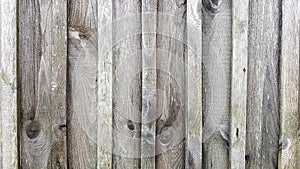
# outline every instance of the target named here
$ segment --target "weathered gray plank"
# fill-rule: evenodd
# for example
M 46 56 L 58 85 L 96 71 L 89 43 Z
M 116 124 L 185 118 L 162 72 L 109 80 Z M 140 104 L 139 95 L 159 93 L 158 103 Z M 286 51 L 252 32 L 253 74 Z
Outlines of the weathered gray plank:
M 202 1 L 198 0 L 188 0 L 187 3 L 187 42 L 186 41 L 188 56 L 188 60 L 186 66 L 186 82 L 187 80 L 186 89 L 186 96 L 187 94 L 186 105 L 187 105 L 186 110 L 187 114 L 186 119 L 186 146 L 185 169 L 191 169 L 202 168 L 202 22 L 201 13 Z
M 300 66 L 299 62 L 300 60 L 299 51 L 300 47 L 299 43 L 300 37 L 300 0 L 286 0 L 282 2 L 282 30 L 281 43 L 280 74 L 281 75 L 280 82 L 280 104 L 281 126 L 281 150 L 279 156 L 279 163 L 278 167 L 281 169 L 295 169 L 300 167 L 300 163 L 299 161 L 300 155 L 299 126 L 300 122 L 299 111 L 300 76 Z
M 17 168 L 18 164 L 17 125 L 17 63 L 17 0 L 1 0 L 0 5 L 0 41 L 1 45 L 0 50 L 1 50 L 0 55 L 1 77 L 0 85 L 1 90 L 0 95 L 0 106 L 1 110 L 0 125 L 0 168 Z
M 54 167 L 67 168 L 66 159 L 65 114 L 65 108 L 66 68 L 66 56 L 67 52 L 66 43 L 66 12 L 66 1 L 58 2 L 35 0 L 29 1 L 19 1 L 19 71 L 20 107 L 21 120 L 20 135 L 21 162 L 22 168 L 50 168 Z
M 112 96 L 112 80 L 113 76 L 112 71 L 113 66 L 112 43 L 112 13 L 113 15 L 112 6 L 112 0 L 99 0 L 98 3 L 98 11 L 98 84 L 98 125 L 97 154 L 97 169 L 112 169 L 112 145 L 113 141 L 112 134 L 113 107 Z
M 51 168 L 67 168 L 67 141 L 66 137 L 67 133 L 66 102 L 66 96 L 67 74 L 67 1 L 52 1 L 52 9 L 51 22 L 53 23 L 51 27 L 51 41 L 48 43 L 51 43 L 51 54 L 50 52 L 51 58 L 51 107 L 52 129 L 52 137 L 51 160 Z
M 141 168 L 146 168 L 148 169 L 155 168 L 155 151 L 156 129 L 156 110 L 157 98 L 156 100 L 157 92 L 157 88 L 156 57 L 156 35 L 157 5 L 157 0 L 143 0 L 142 3 L 142 66 L 142 115 L 141 120 L 142 124 L 141 129 Z
M 230 164 L 230 168 L 235 169 L 245 168 L 245 156 L 246 134 L 247 97 L 247 79 L 248 49 L 248 8 L 249 2 L 245 1 L 232 1 L 232 49 L 231 86 L 231 93 L 230 126 Z
M 208 169 L 212 168 L 217 169 L 229 168 L 229 153 L 228 149 L 229 131 L 229 119 L 230 87 L 231 74 L 230 70 L 231 52 L 232 48 L 231 23 L 232 6 L 230 0 L 203 0 L 203 35 L 202 33 L 203 41 L 203 88 L 203 146 L 203 167 Z
M 184 168 L 185 164 L 185 110 L 185 65 L 187 60 L 186 47 L 184 41 L 186 37 L 185 31 L 186 23 L 186 0 L 167 0 L 165 1 L 158 1 L 157 13 L 157 73 L 157 105 L 156 138 L 156 168 Z
M 114 153 L 113 160 L 113 168 L 119 169 L 120 168 L 141 168 L 140 159 L 141 155 L 140 150 L 140 143 L 141 145 L 140 135 L 141 109 L 142 105 L 141 98 L 142 90 L 141 86 L 142 68 L 142 39 L 141 32 L 142 28 L 141 13 L 142 12 L 141 1 L 137 0 L 120 1 L 114 0 L 113 3 L 113 69 L 114 76 L 113 81 L 113 152 Z
M 68 6 L 68 21 L 69 35 L 68 39 L 69 65 L 69 70 L 68 113 L 68 120 L 69 124 L 68 129 L 68 159 L 70 168 L 97 168 L 97 109 L 98 105 L 97 100 L 97 75 L 98 47 L 97 38 L 98 40 L 97 27 L 98 22 L 97 19 L 97 0 L 70 0 Z
M 246 162 L 246 168 L 254 169 L 261 168 L 276 168 L 277 162 L 279 127 L 279 81 L 278 77 L 279 73 L 278 62 L 280 47 L 280 0 L 273 0 L 271 1 L 250 1 L 249 12 L 249 57 L 248 74 L 248 83 L 247 116 L 247 125 Z

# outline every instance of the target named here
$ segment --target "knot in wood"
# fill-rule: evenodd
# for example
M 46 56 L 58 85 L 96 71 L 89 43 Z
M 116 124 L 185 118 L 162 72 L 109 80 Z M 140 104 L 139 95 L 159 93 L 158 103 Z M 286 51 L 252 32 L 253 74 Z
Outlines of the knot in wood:
M 128 129 L 131 131 L 133 131 L 135 128 L 134 123 L 130 120 L 128 120 L 127 125 Z
M 221 0 L 202 0 L 203 6 L 209 13 L 213 14 L 217 13 L 219 9 L 221 4 Z
M 163 127 L 161 131 L 161 133 L 159 137 L 159 138 L 161 142 L 161 143 L 166 144 L 168 144 L 174 137 L 174 132 L 172 128 L 173 127 L 165 126 L 167 127 Z
M 37 121 L 32 121 L 28 126 L 26 130 L 26 135 L 27 133 L 28 138 L 33 139 L 37 137 L 38 137 L 39 133 L 40 135 L 41 128 L 41 124 Z

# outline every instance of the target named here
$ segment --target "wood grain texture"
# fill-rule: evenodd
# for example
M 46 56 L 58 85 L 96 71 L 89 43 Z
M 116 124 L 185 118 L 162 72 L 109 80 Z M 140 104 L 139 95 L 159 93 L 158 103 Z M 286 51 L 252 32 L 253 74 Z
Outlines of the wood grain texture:
M 69 30 L 68 43 L 68 73 L 69 77 L 68 80 L 69 84 L 68 97 L 68 121 L 69 125 L 68 132 L 68 158 L 70 168 L 84 168 L 88 169 L 97 167 L 97 130 L 98 126 L 97 115 L 97 109 L 98 105 L 97 100 L 97 73 L 98 49 L 97 44 L 98 34 L 97 27 L 98 23 L 97 18 L 98 18 L 97 11 L 97 0 L 71 0 L 68 4 L 68 26 Z
M 232 5 L 230 0 L 203 0 L 203 35 L 202 33 L 203 43 L 202 47 L 203 51 L 203 128 L 203 168 L 211 169 L 209 168 L 218 169 L 229 168 L 229 153 L 228 149 L 229 139 L 229 125 L 230 83 L 231 71 L 230 73 L 232 50 L 232 38 L 231 34 L 232 30 L 231 22 L 232 18 Z
M 245 156 L 246 134 L 246 126 L 247 104 L 247 74 L 248 66 L 247 68 L 248 60 L 248 8 L 249 2 L 233 1 L 232 4 L 232 58 L 231 76 L 231 96 L 230 123 L 231 121 L 230 128 L 230 168 L 235 169 L 245 168 Z
M 142 8 L 142 2 L 138 0 L 132 0 L 124 1 L 114 0 L 113 3 L 113 69 L 113 115 L 113 168 L 119 169 L 128 168 L 136 169 L 141 167 L 140 160 L 141 141 L 140 137 L 141 133 L 141 125 L 142 91 L 142 34 L 141 36 L 142 24 L 141 16 Z
M 280 169 L 295 169 L 300 167 L 299 159 L 300 157 L 300 148 L 299 129 L 300 125 L 299 106 L 299 96 L 300 91 L 299 90 L 300 82 L 299 78 L 300 72 L 300 66 L 299 62 L 300 60 L 299 51 L 300 47 L 299 43 L 300 31 L 300 0 L 286 0 L 282 2 L 282 30 L 281 45 L 280 72 L 281 77 L 280 80 L 280 104 L 281 126 L 281 150 L 279 156 L 279 165 L 278 165 Z
M 254 169 L 261 168 L 276 168 L 277 164 L 277 159 L 279 135 L 279 78 L 279 66 L 280 44 L 280 1 L 276 0 L 271 1 L 251 1 L 249 5 L 249 49 L 248 82 L 247 117 L 247 124 L 246 163 L 246 168 Z
M 156 133 L 157 137 L 156 142 L 156 168 L 184 168 L 185 164 L 185 110 L 185 73 L 187 57 L 185 40 L 186 36 L 185 30 L 186 26 L 186 0 L 167 0 L 165 1 L 158 1 L 157 14 L 158 12 L 157 25 L 157 102 L 157 110 Z
M 35 0 L 29 1 L 19 1 L 19 72 L 19 83 L 18 87 L 20 91 L 19 95 L 21 120 L 20 133 L 21 164 L 22 168 L 67 168 L 66 155 L 66 136 L 65 131 L 66 123 L 65 108 L 66 70 L 66 57 L 67 53 L 66 34 L 67 33 L 66 26 L 66 1 L 58 2 Z
M 142 3 L 142 66 L 142 115 L 141 120 L 142 124 L 141 129 L 141 168 L 146 168 L 148 169 L 155 168 L 155 154 L 156 126 L 157 102 L 157 90 L 156 55 L 156 34 L 157 6 L 157 0 L 143 0 Z
M 112 81 L 113 77 L 112 70 L 113 66 L 112 43 L 112 13 L 113 15 L 112 6 L 112 0 L 99 0 L 98 3 L 98 11 L 98 84 L 97 82 L 98 88 L 98 125 L 97 154 L 97 169 L 112 169 L 112 145 L 113 141 L 112 134 L 113 107 L 112 96 Z
M 202 2 L 199 0 L 187 0 L 187 21 L 186 25 L 187 41 L 187 51 L 188 55 L 186 67 L 186 93 L 187 97 L 186 102 L 186 114 L 187 112 L 186 121 L 186 136 L 185 159 L 185 169 L 196 169 L 202 167 L 202 13 L 201 15 Z
M 17 122 L 17 0 L 2 0 L 0 3 L 0 44 L 1 42 L 0 51 L 1 49 L 0 56 L 1 78 L 0 82 L 1 86 L 0 99 L 0 106 L 1 110 L 0 125 L 0 168 L 17 168 L 18 164 L 19 156 L 18 157 Z
M 52 137 L 51 160 L 51 168 L 57 168 L 61 169 L 63 168 L 67 169 L 67 116 L 66 112 L 67 108 L 66 101 L 67 72 L 67 1 L 52 1 L 52 11 L 51 20 L 53 24 L 51 28 L 51 54 L 50 52 L 51 58 L 51 107 L 52 129 Z

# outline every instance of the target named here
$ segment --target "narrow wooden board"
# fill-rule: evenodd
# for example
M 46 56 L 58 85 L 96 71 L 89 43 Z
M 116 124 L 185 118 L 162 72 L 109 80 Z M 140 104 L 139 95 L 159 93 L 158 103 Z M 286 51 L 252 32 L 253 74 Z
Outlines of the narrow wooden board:
M 156 36 L 157 4 L 157 0 L 143 0 L 142 3 L 142 59 L 142 99 L 141 136 L 141 168 L 154 169 L 155 167 L 155 150 L 156 130 L 157 98 L 156 100 L 157 92 L 156 53 Z
M 248 60 L 248 8 L 249 2 L 245 1 L 233 1 L 232 4 L 232 65 L 231 70 L 232 74 L 231 81 L 231 93 L 230 126 L 230 158 L 229 156 L 230 164 L 230 169 L 236 169 L 245 168 L 245 156 L 246 134 L 246 126 L 247 104 L 247 74 L 248 66 L 247 68 Z
M 51 22 L 53 23 L 51 27 L 51 41 L 48 43 L 51 43 L 51 82 L 51 107 L 52 129 L 52 137 L 51 160 L 51 167 L 47 168 L 56 168 L 67 169 L 67 117 L 66 112 L 67 108 L 66 101 L 67 73 L 67 1 L 52 1 L 52 9 Z
M 0 53 L 1 79 L 0 106 L 1 110 L 0 125 L 1 129 L 0 136 L 0 168 L 17 168 L 19 158 L 18 154 L 17 125 L 18 124 L 17 119 L 17 0 L 1 0 L 0 5 L 0 44 L 1 42 Z
M 280 45 L 280 32 L 281 0 L 274 0 L 272 1 L 250 1 L 249 6 L 249 36 L 248 54 L 248 74 L 247 125 L 247 129 L 246 152 L 245 156 L 246 162 L 246 168 L 252 169 L 261 168 L 276 168 L 277 164 L 279 133 L 279 84 L 279 67 Z
M 232 5 L 230 0 L 203 0 L 203 18 L 203 28 L 202 33 L 203 45 L 202 43 L 203 55 L 203 108 L 203 168 L 212 169 L 218 169 L 229 168 L 229 123 L 230 101 L 231 62 L 232 50 Z
M 21 121 L 20 132 L 20 143 L 21 159 L 20 161 L 22 168 L 50 168 L 54 167 L 67 168 L 66 153 L 66 110 L 65 104 L 66 74 L 67 40 L 66 35 L 67 31 L 66 24 L 66 1 L 58 2 L 35 0 L 29 1 L 20 1 L 19 6 L 19 61 L 18 65 L 19 83 L 18 87 L 20 90 L 19 96 Z
M 187 40 L 186 44 L 187 46 L 188 60 L 186 66 L 186 82 L 187 80 L 186 89 L 186 96 L 187 94 L 186 105 L 187 105 L 186 110 L 187 115 L 186 118 L 186 138 L 185 169 L 193 169 L 202 168 L 202 19 L 201 15 L 202 1 L 198 0 L 187 0 L 187 24 L 186 22 L 187 29 Z
M 113 56 L 113 92 L 112 96 L 113 100 L 113 160 L 113 168 L 118 169 L 128 168 L 137 169 L 141 167 L 140 161 L 141 155 L 140 151 L 141 139 L 140 140 L 141 125 L 142 89 L 142 34 L 141 36 L 142 24 L 141 16 L 142 8 L 142 2 L 138 0 L 132 0 L 122 1 L 114 0 L 113 3 Z
M 99 0 L 98 3 L 98 11 L 98 84 L 98 125 L 97 154 L 97 169 L 112 169 L 112 148 L 113 143 L 112 132 L 113 122 L 112 124 L 113 117 L 112 86 L 112 81 L 113 77 L 112 70 L 113 66 L 112 43 L 112 17 L 113 11 L 112 4 L 112 0 Z
M 97 134 L 98 122 L 97 118 L 98 116 L 97 89 L 98 67 L 97 63 L 98 59 L 98 41 L 97 43 L 98 36 L 98 32 L 97 28 L 98 24 L 97 4 L 97 0 L 71 0 L 68 4 L 68 51 L 68 84 L 69 82 L 68 91 L 68 164 L 69 168 L 97 168 Z
M 168 0 L 164 1 L 158 1 L 157 12 L 157 61 L 156 65 L 157 69 L 157 105 L 156 138 L 156 168 L 185 168 L 185 117 L 186 107 L 185 98 L 186 100 L 185 91 L 185 73 L 187 58 L 185 39 L 186 37 L 186 1 L 182 0 Z
M 300 82 L 299 78 L 300 70 L 299 72 L 300 66 L 299 62 L 300 60 L 299 51 L 300 47 L 299 43 L 300 37 L 300 0 L 286 0 L 282 2 L 282 25 L 281 48 L 280 73 L 281 77 L 280 82 L 280 104 L 281 126 L 281 148 L 279 156 L 279 169 L 297 169 L 300 165 L 299 161 L 300 155 L 299 126 L 300 128 L 299 105 L 299 96 L 300 91 L 299 90 Z

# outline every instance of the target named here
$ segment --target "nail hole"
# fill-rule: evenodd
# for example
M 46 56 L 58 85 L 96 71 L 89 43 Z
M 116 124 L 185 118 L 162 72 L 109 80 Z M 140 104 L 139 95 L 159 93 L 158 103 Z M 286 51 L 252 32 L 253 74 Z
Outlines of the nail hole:
M 128 120 L 127 125 L 129 130 L 133 131 L 135 128 L 134 123 L 130 120 Z
M 41 128 L 41 124 L 40 123 L 36 121 L 32 121 L 28 126 L 26 130 L 26 135 L 27 133 L 28 138 L 33 139 L 37 137 L 38 137 L 38 136 L 40 133 Z
M 239 137 L 239 128 L 237 128 L 236 131 L 236 137 Z
M 67 125 L 65 124 L 60 124 L 59 127 L 60 130 L 65 131 L 66 131 Z
M 243 68 L 243 72 L 246 72 L 246 68 Z

